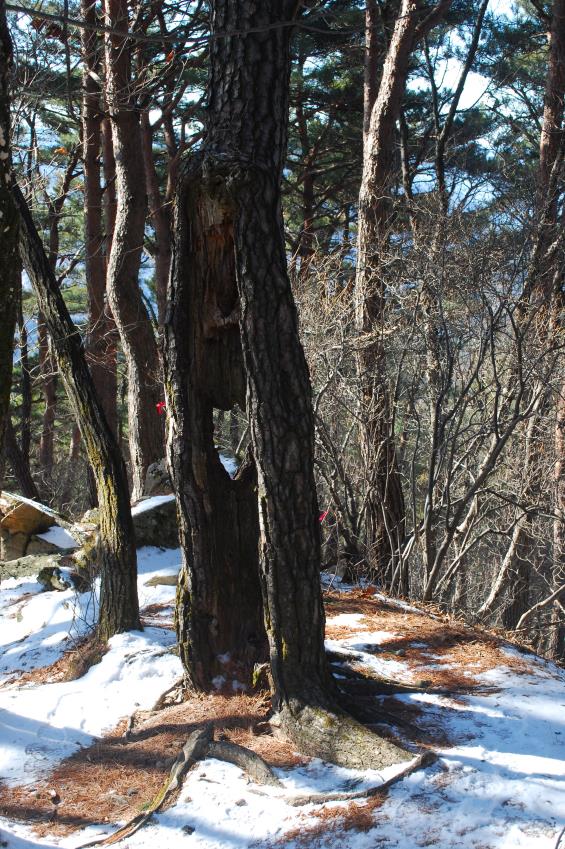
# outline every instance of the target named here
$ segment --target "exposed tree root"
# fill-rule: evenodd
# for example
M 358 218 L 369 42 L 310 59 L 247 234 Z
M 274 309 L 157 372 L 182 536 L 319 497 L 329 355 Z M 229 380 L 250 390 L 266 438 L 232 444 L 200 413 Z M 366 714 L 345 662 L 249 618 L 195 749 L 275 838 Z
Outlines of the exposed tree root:
M 251 777 L 256 783 L 266 785 L 281 787 L 282 785 L 269 766 L 259 755 L 243 746 L 226 741 L 212 741 L 207 752 L 207 756 L 231 763 L 239 767 Z
M 286 797 L 285 802 L 292 806 L 298 807 L 310 804 L 322 804 L 335 801 L 349 801 L 357 799 L 370 798 L 376 796 L 415 771 L 428 766 L 437 760 L 437 756 L 432 751 L 426 751 L 419 756 L 403 770 L 379 785 L 362 790 L 356 791 L 325 793 L 318 793 L 298 796 Z
M 302 753 L 325 760 L 340 766 L 353 769 L 380 769 L 411 759 L 413 755 L 394 743 L 374 733 L 345 713 L 327 708 L 301 704 L 286 704 L 271 722 L 274 727 L 279 727 L 284 735 L 294 743 Z
M 77 849 L 87 849 L 92 846 L 105 845 L 111 845 L 133 834 L 149 821 L 153 815 L 160 809 L 172 792 L 178 788 L 185 773 L 199 760 L 205 757 L 213 737 L 213 726 L 210 724 L 194 732 L 190 736 L 174 762 L 168 779 L 164 786 L 149 806 L 147 810 L 133 818 L 125 825 L 109 836 L 83 844 Z
M 186 772 L 200 760 L 211 757 L 237 765 L 251 776 L 257 783 L 280 787 L 281 783 L 268 765 L 260 756 L 244 747 L 225 741 L 213 741 L 214 727 L 211 723 L 192 733 L 172 765 L 169 777 L 163 787 L 145 811 L 139 814 L 111 835 L 81 845 L 78 849 L 87 849 L 94 846 L 112 845 L 132 835 L 148 822 L 155 813 L 160 810 L 172 793 L 179 788 Z

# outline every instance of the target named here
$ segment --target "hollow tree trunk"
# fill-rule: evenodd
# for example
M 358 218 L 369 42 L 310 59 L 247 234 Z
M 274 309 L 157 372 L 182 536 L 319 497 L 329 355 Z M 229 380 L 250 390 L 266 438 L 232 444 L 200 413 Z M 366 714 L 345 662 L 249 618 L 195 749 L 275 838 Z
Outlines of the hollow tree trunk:
M 100 511 L 100 531 L 98 558 L 101 575 L 101 591 L 98 630 L 100 637 L 105 640 L 116 633 L 140 627 L 137 587 L 135 540 L 129 501 L 125 465 L 97 397 L 87 364 L 80 335 L 69 315 L 51 267 L 25 201 L 19 189 L 15 186 L 14 193 L 21 220 L 20 248 L 24 266 L 32 284 L 40 309 L 44 316 L 56 352 L 59 369 L 76 419 L 80 426 L 89 461 L 95 475 Z
M 83 74 L 82 126 L 84 178 L 85 266 L 85 274 L 88 298 L 89 320 L 86 350 L 89 366 L 97 394 L 112 432 L 117 434 L 117 366 L 116 329 L 106 298 L 106 268 L 104 250 L 103 211 L 103 191 L 101 183 L 102 117 L 102 103 L 99 79 L 100 67 L 100 47 L 98 35 L 92 30 L 84 29 L 81 34 L 84 69 Z M 85 22 L 93 26 L 97 23 L 95 0 L 82 0 L 81 10 Z
M 12 61 L 12 47 L 5 14 L 4 0 L 0 0 L 0 216 L 2 220 L 2 247 L 0 251 L 0 302 L 1 306 L 0 331 L 0 447 L 3 443 L 4 435 L 9 409 L 12 373 L 14 336 L 21 281 L 21 268 L 19 258 L 19 221 L 11 190 L 11 169 L 9 75 Z
M 155 334 L 141 295 L 139 276 L 147 206 L 141 141 L 139 111 L 130 77 L 130 46 L 122 36 L 106 34 L 106 51 L 107 96 L 116 169 L 117 205 L 115 225 L 107 272 L 107 293 L 126 359 L 128 376 L 128 428 L 134 500 L 142 495 L 147 467 L 163 457 L 163 428 L 157 407 L 162 395 L 160 364 Z M 128 0 L 106 0 L 106 24 L 114 29 L 128 31 Z
M 288 25 L 297 4 L 288 0 L 214 0 L 212 32 L 229 34 L 212 40 L 207 133 L 200 164 L 189 166 L 182 180 L 182 190 L 195 193 L 189 209 L 210 208 L 210 230 L 203 233 L 197 217 L 194 229 L 186 219 L 175 224 L 187 229 L 193 253 L 197 246 L 205 257 L 210 256 L 211 281 L 216 279 L 216 250 L 222 250 L 235 275 L 240 303 L 234 302 L 233 285 L 223 305 L 217 287 L 210 301 L 212 328 L 238 320 L 253 457 L 256 465 L 259 514 L 259 566 L 274 688 L 273 702 L 284 731 L 304 751 L 349 765 L 392 763 L 405 757 L 404 751 L 368 732 L 336 708 L 335 693 L 324 650 L 324 619 L 319 578 L 320 536 L 313 468 L 314 434 L 309 376 L 298 333 L 297 317 L 287 272 L 280 200 L 280 183 L 286 143 L 288 81 Z M 178 288 L 177 262 L 180 243 L 176 241 L 171 293 L 172 306 L 167 328 L 167 393 L 172 416 L 171 441 L 173 470 L 186 468 L 185 486 L 192 486 L 191 474 L 211 508 L 206 486 L 210 463 L 203 464 L 185 443 L 190 431 L 188 400 L 191 387 L 178 382 L 185 352 L 174 314 L 189 293 Z M 190 581 L 217 579 L 208 571 L 198 572 L 189 560 Z M 180 496 L 181 511 L 189 523 L 189 510 Z M 207 425 L 205 421 L 194 426 L 196 437 Z M 187 461 L 175 456 L 183 445 Z
M 234 264 L 233 227 L 233 206 L 220 176 L 211 172 L 209 160 L 198 155 L 189 159 L 181 173 L 180 186 L 175 206 L 175 255 L 170 293 L 170 309 L 166 331 L 165 359 L 168 392 L 167 405 L 171 424 L 169 438 L 170 466 L 179 504 L 179 525 L 184 564 L 177 597 L 177 634 L 187 680 L 194 689 L 210 690 L 215 683 L 250 685 L 254 663 L 267 658 L 258 567 L 258 519 L 255 470 L 252 462 L 232 481 L 223 467 L 214 443 L 213 411 L 245 406 L 245 385 L 238 320 L 239 310 Z

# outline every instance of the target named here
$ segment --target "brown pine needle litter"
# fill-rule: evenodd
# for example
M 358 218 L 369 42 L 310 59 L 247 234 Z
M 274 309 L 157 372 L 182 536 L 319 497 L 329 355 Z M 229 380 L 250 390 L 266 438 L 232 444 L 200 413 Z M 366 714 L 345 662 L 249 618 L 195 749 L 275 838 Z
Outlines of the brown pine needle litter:
M 270 705 L 267 694 L 247 695 L 192 695 L 180 704 L 132 715 L 133 719 L 125 718 L 111 733 L 63 761 L 52 773 L 30 786 L 9 787 L 0 782 L 0 814 L 8 818 L 33 823 L 38 836 L 62 835 L 93 824 L 130 819 L 147 805 L 163 785 L 174 759 L 191 732 L 204 722 L 213 722 L 217 739 L 225 739 L 250 748 L 275 767 L 292 767 L 304 761 L 289 743 L 273 737 L 267 721 Z M 474 675 L 504 664 L 519 672 L 528 670 L 526 659 L 504 653 L 505 641 L 495 633 L 474 629 L 442 615 L 426 616 L 374 597 L 373 590 L 354 590 L 347 593 L 327 592 L 325 599 L 327 618 L 346 613 L 362 614 L 363 618 L 348 626 L 327 624 L 327 637 L 337 640 L 357 635 L 362 643 L 362 631 L 390 631 L 390 638 L 374 648 L 383 659 L 401 659 L 410 673 L 402 683 L 436 690 L 469 692 L 481 686 Z M 364 722 L 397 727 L 406 738 L 421 746 L 449 745 L 443 730 L 426 726 L 420 707 L 397 700 L 392 692 L 377 702 L 370 696 L 373 683 L 378 693 L 380 684 L 371 669 L 350 664 L 351 670 L 368 690 L 368 699 L 355 691 L 355 679 L 340 682 L 346 700 L 359 707 Z M 381 806 L 383 798 L 376 796 L 365 801 L 321 807 L 309 815 L 299 834 L 287 834 L 277 847 L 293 840 L 300 846 L 313 846 L 323 836 L 335 835 L 336 844 L 347 830 L 368 830 L 373 824 L 373 812 Z M 102 656 L 103 648 L 93 640 L 86 640 L 49 666 L 25 675 L 28 683 L 74 679 Z

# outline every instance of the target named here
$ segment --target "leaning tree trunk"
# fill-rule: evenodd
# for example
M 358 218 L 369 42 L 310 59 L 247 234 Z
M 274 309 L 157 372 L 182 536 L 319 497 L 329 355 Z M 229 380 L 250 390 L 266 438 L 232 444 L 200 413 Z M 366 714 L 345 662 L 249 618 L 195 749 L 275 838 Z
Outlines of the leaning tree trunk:
M 190 209 L 210 209 L 208 231 L 203 231 L 197 217 L 194 228 L 185 220 L 193 253 L 197 248 L 204 258 L 211 256 L 211 281 L 216 280 L 216 250 L 223 251 L 237 282 L 239 304 L 234 299 L 233 283 L 224 294 L 216 288 L 208 306 L 212 337 L 218 332 L 215 328 L 238 320 L 252 448 L 257 471 L 257 493 L 259 509 L 259 564 L 274 689 L 274 706 L 284 731 L 304 751 L 347 765 L 382 765 L 406 758 L 406 753 L 363 728 L 337 709 L 334 688 L 324 652 L 324 619 L 319 578 L 320 536 L 313 467 L 314 435 L 310 380 L 298 332 L 297 316 L 287 272 L 280 200 L 280 184 L 286 144 L 289 26 L 296 3 L 289 0 L 213 0 L 213 32 L 228 34 L 212 40 L 207 135 L 197 170 L 201 180 L 191 190 L 192 170 L 183 179 L 183 190 L 195 193 Z M 167 326 L 168 399 L 172 409 L 172 470 L 188 466 L 184 486 L 199 486 L 205 507 L 213 508 L 206 484 L 211 462 L 203 464 L 198 454 L 186 463 L 175 456 L 184 438 L 192 434 L 187 414 L 190 386 L 178 384 L 183 362 L 182 337 L 174 319 L 180 294 L 188 300 L 188 293 L 175 290 L 179 276 L 173 273 L 171 318 Z M 190 582 L 217 580 L 209 571 L 198 572 L 189 561 Z M 206 419 L 192 428 L 197 433 L 210 426 Z M 193 539 L 200 529 L 191 527 Z
M 21 280 L 21 269 L 19 257 L 19 219 L 11 190 L 11 168 L 9 75 L 12 59 L 12 47 L 6 20 L 4 0 L 0 0 L 0 217 L 2 221 L 2 246 L 0 252 L 0 302 L 2 311 L 0 321 L 0 447 L 3 443 L 4 434 L 9 408 L 12 374 L 14 333 Z
M 124 32 L 128 29 L 128 0 L 106 0 L 106 24 L 114 30 L 106 35 L 106 63 L 107 97 L 111 125 L 116 171 L 117 203 L 116 219 L 107 273 L 107 289 L 109 302 L 117 325 L 127 365 L 128 379 L 128 427 L 134 499 L 142 495 L 148 466 L 163 458 L 163 429 L 157 406 L 162 397 L 159 353 L 153 328 L 142 297 L 139 280 L 147 204 L 142 152 L 139 109 L 130 75 L 130 45 L 124 37 L 115 34 L 115 30 Z
M 53 342 L 61 375 L 85 444 L 87 455 L 95 476 L 100 510 L 100 534 L 98 550 L 98 559 L 101 575 L 101 590 L 98 635 L 104 640 L 116 633 L 140 627 L 137 587 L 135 539 L 129 501 L 125 465 L 98 400 L 87 364 L 80 335 L 70 317 L 52 269 L 26 203 L 19 189 L 15 186 L 14 194 L 20 214 L 21 228 L 20 248 L 24 265 Z

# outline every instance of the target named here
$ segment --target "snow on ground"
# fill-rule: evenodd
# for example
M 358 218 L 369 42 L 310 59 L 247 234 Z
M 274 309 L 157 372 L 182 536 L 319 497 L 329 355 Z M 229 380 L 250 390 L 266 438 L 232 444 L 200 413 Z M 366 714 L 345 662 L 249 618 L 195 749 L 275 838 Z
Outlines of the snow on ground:
M 7 579 L 0 584 L 0 684 L 18 673 L 31 671 L 55 662 L 70 645 L 71 640 L 81 636 L 89 630 L 96 617 L 96 600 L 91 593 L 77 595 L 72 589 L 61 592 L 42 592 L 43 586 L 30 577 Z
M 169 650 L 174 644 L 174 637 L 170 632 L 155 628 L 148 628 L 143 632 L 132 632 L 111 638 L 109 652 L 81 678 L 75 681 L 21 686 L 8 686 L 0 690 L 0 775 L 7 784 L 31 784 L 79 747 L 89 745 L 106 730 L 110 729 L 134 710 L 151 708 L 165 689 L 173 684 L 181 673 L 180 661 Z
M 565 823 L 565 672 L 539 659 L 520 655 L 521 665 L 511 666 L 515 652 L 508 648 L 508 664 L 474 676 L 485 689 L 453 697 L 428 693 L 405 694 L 397 698 L 424 711 L 417 724 L 445 730 L 452 744 L 438 751 L 439 761 L 392 786 L 384 804 L 373 812 L 374 827 L 367 831 L 335 832 L 336 820 L 310 844 L 321 849 L 343 847 L 350 849 L 419 849 L 430 845 L 443 849 L 556 849 L 556 840 Z M 0 687 L 0 775 L 14 782 L 28 781 L 37 771 L 87 742 L 139 706 L 149 707 L 180 672 L 178 659 L 167 652 L 174 637 L 162 628 L 113 638 L 109 653 L 80 680 L 66 684 Z M 313 761 L 304 766 L 278 771 L 285 791 L 256 789 L 236 766 L 209 759 L 198 764 L 187 777 L 176 805 L 154 816 L 150 824 L 118 845 L 127 849 L 265 849 L 280 840 L 285 849 L 302 849 L 310 827 L 317 824 L 316 806 L 292 807 L 285 800 L 285 795 L 372 786 L 387 778 L 396 768 L 380 773 L 356 773 Z M 359 614 L 340 614 L 328 619 L 328 625 L 351 629 L 344 638 L 328 641 L 332 650 L 343 655 L 343 661 L 376 668 L 385 675 L 410 680 L 411 673 L 406 661 L 379 659 L 379 645 L 399 634 L 368 629 Z M 0 603 L 7 611 L 18 609 L 22 621 L 12 620 L 10 628 L 21 627 L 33 646 L 52 626 L 66 593 L 37 593 L 39 587 L 28 580 L 0 586 Z M 154 575 L 175 574 L 180 566 L 179 552 L 144 549 L 140 552 L 140 589 L 142 604 L 171 603 L 175 587 L 145 585 Z M 92 827 L 64 838 L 38 839 L 27 826 L 0 819 L 0 829 L 9 849 L 72 848 L 112 831 L 111 825 Z M 34 631 L 27 608 L 42 603 L 36 622 L 49 620 Z M 23 601 L 15 601 L 23 592 L 32 594 Z
M 138 708 L 147 709 L 182 675 L 180 660 L 170 651 L 176 641 L 171 630 L 150 627 L 141 632 L 118 635 L 112 638 L 108 653 L 79 680 L 45 684 L 8 682 L 19 671 L 29 671 L 52 663 L 73 645 L 73 639 L 87 632 L 95 620 L 97 604 L 93 593 L 77 594 L 71 590 L 60 592 L 41 592 L 42 586 L 29 579 L 8 579 L 0 585 L 0 682 L 4 684 L 0 688 L 0 778 L 9 783 L 29 783 L 81 746 L 88 745 L 98 736 Z M 177 574 L 180 564 L 180 551 L 143 548 L 138 553 L 140 607 L 150 604 L 173 604 L 175 586 L 145 587 L 148 576 Z

